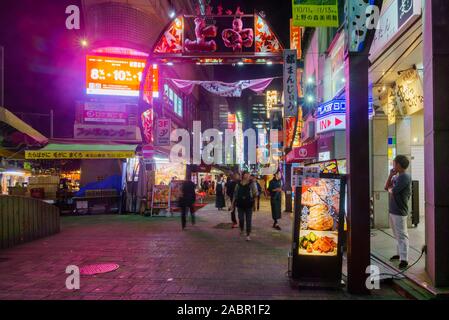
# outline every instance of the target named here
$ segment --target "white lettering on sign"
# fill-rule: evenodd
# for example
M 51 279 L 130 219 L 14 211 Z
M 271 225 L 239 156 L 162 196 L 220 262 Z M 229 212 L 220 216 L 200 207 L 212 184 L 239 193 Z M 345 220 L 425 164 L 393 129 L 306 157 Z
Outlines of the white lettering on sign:
M 344 114 L 346 110 L 346 103 L 344 100 L 340 101 L 337 100 L 333 100 L 329 102 L 322 105 L 318 107 L 318 112 L 317 116 L 318 118 L 322 118 L 333 114 Z
M 317 134 L 335 130 L 342 130 L 346 129 L 346 120 L 345 115 L 332 115 L 324 118 L 318 119 L 317 120 Z

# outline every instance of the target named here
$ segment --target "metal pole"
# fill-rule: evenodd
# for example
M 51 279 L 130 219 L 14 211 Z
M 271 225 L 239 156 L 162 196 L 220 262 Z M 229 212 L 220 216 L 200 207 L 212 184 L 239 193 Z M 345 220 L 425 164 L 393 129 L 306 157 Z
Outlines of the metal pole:
M 53 108 L 50 112 L 50 136 L 52 140 L 54 137 L 54 113 Z
M 0 106 L 4 106 L 4 47 L 2 46 L 0 46 L 1 69 L 0 76 L 1 77 L 0 84 L 1 82 L 0 91 L 1 92 L 0 99 Z

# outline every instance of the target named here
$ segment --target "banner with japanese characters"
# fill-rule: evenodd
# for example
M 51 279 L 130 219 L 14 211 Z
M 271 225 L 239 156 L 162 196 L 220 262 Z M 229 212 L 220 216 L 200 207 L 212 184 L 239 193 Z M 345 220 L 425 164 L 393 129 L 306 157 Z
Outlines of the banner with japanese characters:
M 338 0 L 292 0 L 292 6 L 293 26 L 310 27 L 339 27 L 338 10 Z
M 298 98 L 297 79 L 297 50 L 284 50 L 284 79 L 283 83 L 284 87 L 284 117 L 297 117 L 298 113 L 298 106 L 297 102 Z

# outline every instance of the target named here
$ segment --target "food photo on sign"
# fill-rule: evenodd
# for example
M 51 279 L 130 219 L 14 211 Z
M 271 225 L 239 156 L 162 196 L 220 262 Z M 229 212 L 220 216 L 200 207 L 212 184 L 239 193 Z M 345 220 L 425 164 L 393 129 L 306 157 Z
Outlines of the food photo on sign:
M 302 180 L 301 201 L 302 209 L 300 219 L 299 246 L 299 255 L 331 256 L 337 256 L 339 219 L 340 207 L 340 180 L 336 179 L 316 178 L 308 177 Z

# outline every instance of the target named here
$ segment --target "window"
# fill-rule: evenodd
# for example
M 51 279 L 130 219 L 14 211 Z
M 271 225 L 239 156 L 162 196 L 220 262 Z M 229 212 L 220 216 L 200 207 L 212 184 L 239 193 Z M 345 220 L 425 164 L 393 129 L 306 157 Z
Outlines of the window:
M 166 84 L 164 86 L 164 93 L 167 98 L 168 98 L 168 102 L 169 106 L 173 111 L 175 113 L 180 117 L 183 117 L 183 101 L 181 97 L 176 94 L 169 86 L 170 85 Z
M 183 116 L 183 103 L 182 99 L 178 96 L 177 97 L 177 102 L 175 110 L 175 113 L 181 117 Z

